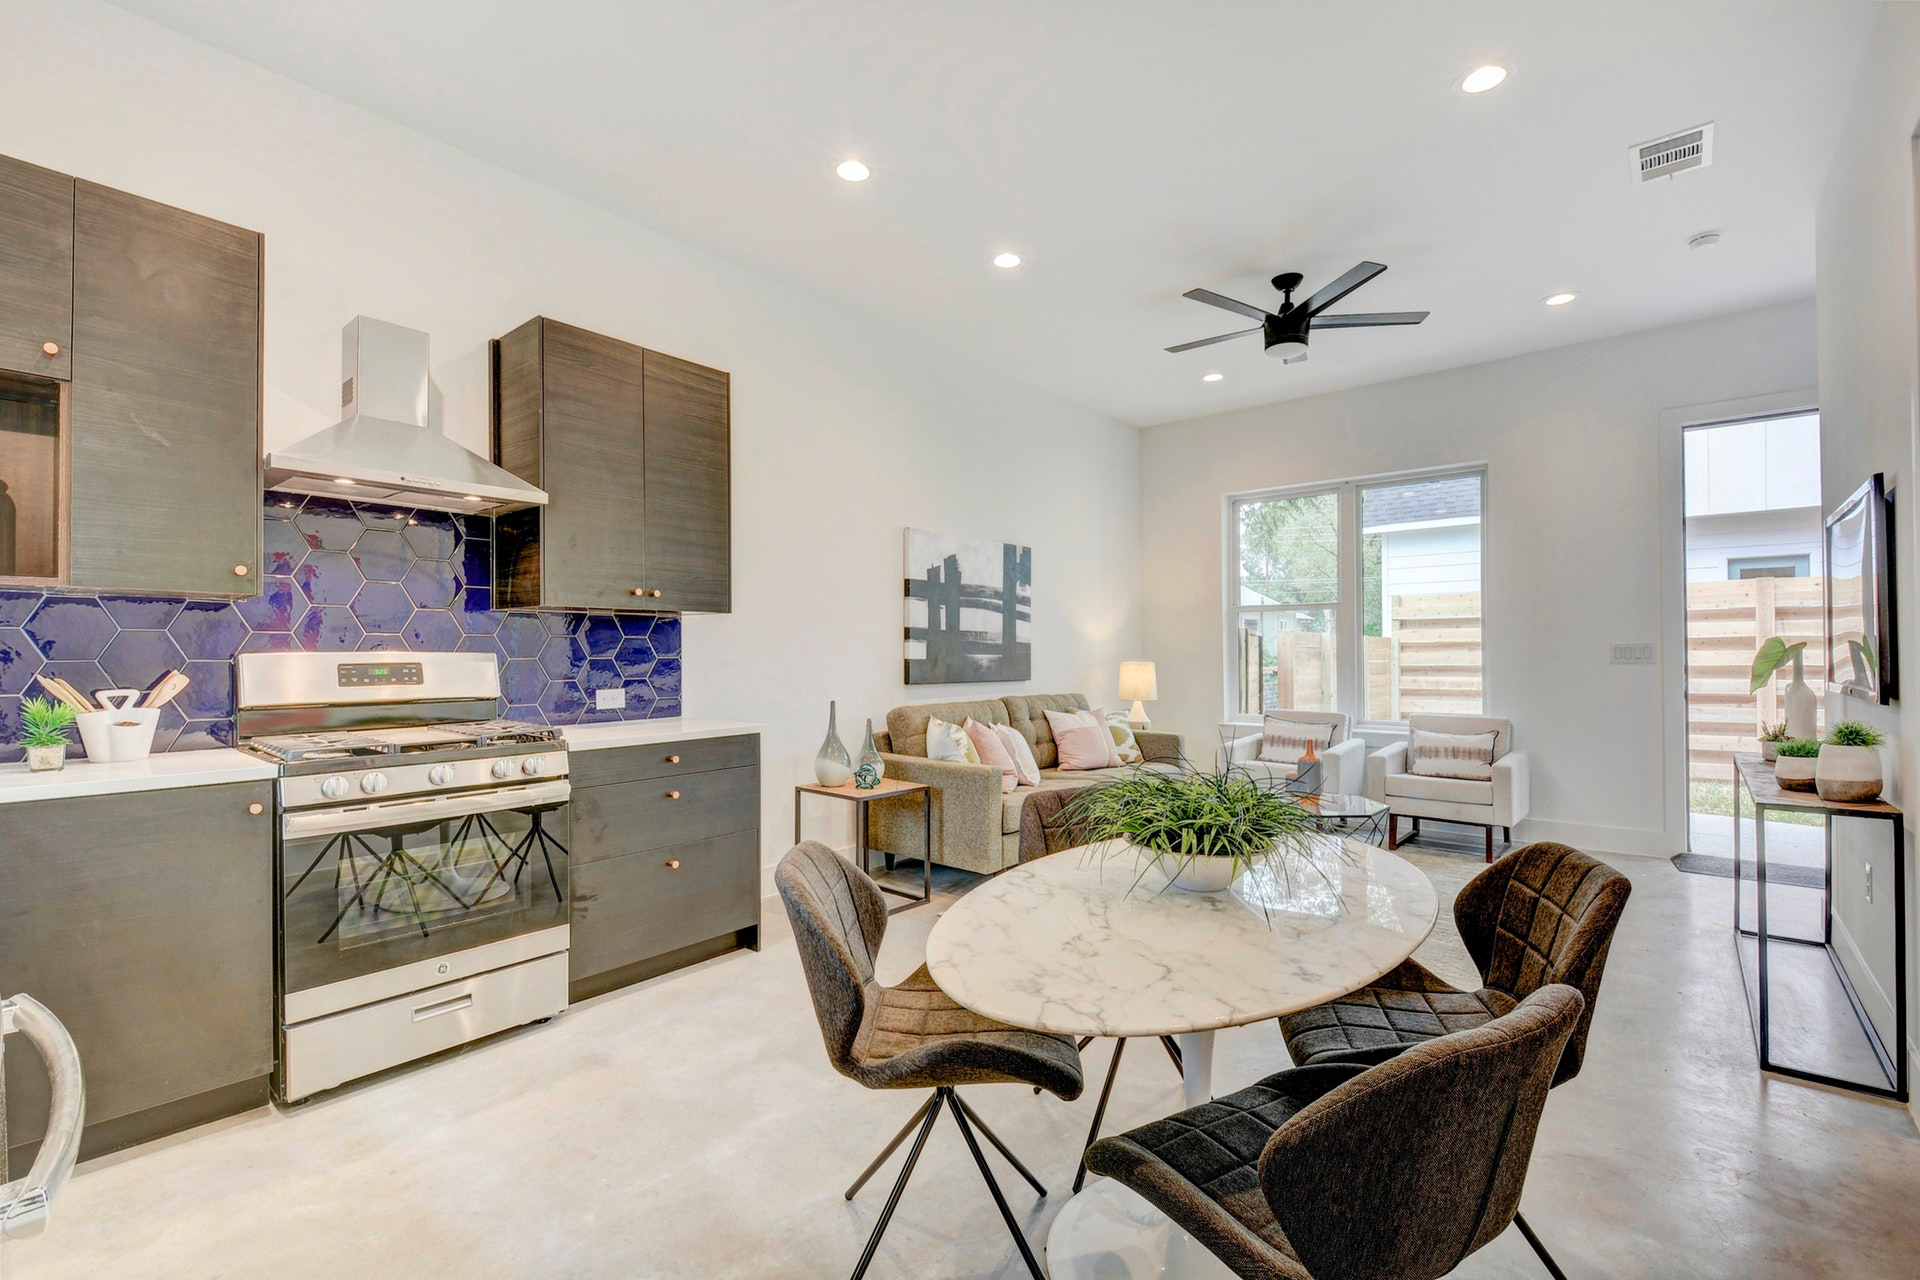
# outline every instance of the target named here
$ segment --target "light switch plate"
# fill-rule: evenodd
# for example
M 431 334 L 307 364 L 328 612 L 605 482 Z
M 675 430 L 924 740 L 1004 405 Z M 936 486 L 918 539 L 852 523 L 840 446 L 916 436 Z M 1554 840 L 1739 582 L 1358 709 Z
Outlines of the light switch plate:
M 623 709 L 626 703 L 626 692 L 623 686 L 611 688 L 599 688 L 594 691 L 594 710 Z
M 1614 665 L 1654 665 L 1656 646 L 1649 643 L 1634 643 L 1612 642 L 1610 646 L 1610 663 Z

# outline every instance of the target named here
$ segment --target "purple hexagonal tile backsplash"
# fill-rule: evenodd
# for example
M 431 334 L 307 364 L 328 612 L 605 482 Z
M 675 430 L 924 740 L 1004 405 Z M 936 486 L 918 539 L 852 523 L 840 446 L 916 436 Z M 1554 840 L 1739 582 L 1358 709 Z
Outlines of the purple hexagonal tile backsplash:
M 21 696 L 40 692 L 31 678 L 43 668 L 91 691 L 106 687 L 146 688 L 168 668 L 182 668 L 192 683 L 161 718 L 154 750 L 192 750 L 232 743 L 232 659 L 238 651 L 411 649 L 490 652 L 503 664 L 501 715 L 557 724 L 678 716 L 682 697 L 679 618 L 572 613 L 496 613 L 491 610 L 491 520 L 269 492 L 265 505 L 265 578 L 261 596 L 238 602 L 0 588 L 0 737 L 16 736 Z M 625 710 L 593 711 L 594 689 L 624 687 Z M 0 744 L 0 761 L 21 759 L 18 745 Z

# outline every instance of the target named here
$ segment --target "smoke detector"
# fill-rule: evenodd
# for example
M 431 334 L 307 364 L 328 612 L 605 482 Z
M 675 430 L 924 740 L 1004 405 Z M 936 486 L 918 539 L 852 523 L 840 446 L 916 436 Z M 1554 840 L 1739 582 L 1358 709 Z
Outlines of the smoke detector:
M 1709 166 L 1712 161 L 1714 124 L 1711 122 L 1633 146 L 1629 155 L 1637 185 L 1671 177 L 1680 172 Z

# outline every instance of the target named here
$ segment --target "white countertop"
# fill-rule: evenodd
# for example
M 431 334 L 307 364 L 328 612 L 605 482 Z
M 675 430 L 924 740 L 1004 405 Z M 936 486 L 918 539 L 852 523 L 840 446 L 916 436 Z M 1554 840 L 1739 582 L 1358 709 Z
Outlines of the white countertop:
M 710 719 L 662 718 L 563 727 L 563 736 L 571 750 L 588 750 L 760 733 L 766 726 L 759 724 Z
M 155 754 L 147 760 L 123 763 L 70 762 L 60 771 L 30 773 L 24 763 L 0 765 L 0 803 L 133 792 L 277 778 L 278 766 L 237 750 L 220 748 Z

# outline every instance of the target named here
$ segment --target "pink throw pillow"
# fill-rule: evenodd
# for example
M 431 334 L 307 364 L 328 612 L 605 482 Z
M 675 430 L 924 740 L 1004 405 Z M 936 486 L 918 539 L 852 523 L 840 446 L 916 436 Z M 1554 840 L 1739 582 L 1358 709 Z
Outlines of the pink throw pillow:
M 1087 771 L 1113 767 L 1115 756 L 1110 732 L 1102 719 L 1089 712 L 1075 711 L 1067 712 L 1045 711 L 1055 741 L 1058 757 L 1058 768 L 1064 771 Z
M 974 745 L 982 763 L 997 767 L 1001 773 L 1001 784 L 1003 793 L 1012 792 L 1018 784 L 1014 762 L 992 728 L 969 717 L 961 727 Z

